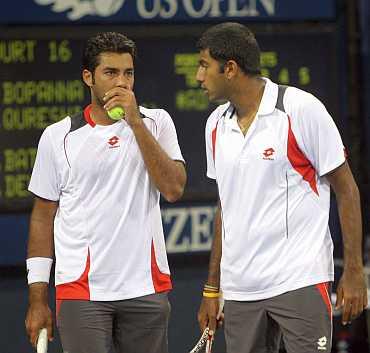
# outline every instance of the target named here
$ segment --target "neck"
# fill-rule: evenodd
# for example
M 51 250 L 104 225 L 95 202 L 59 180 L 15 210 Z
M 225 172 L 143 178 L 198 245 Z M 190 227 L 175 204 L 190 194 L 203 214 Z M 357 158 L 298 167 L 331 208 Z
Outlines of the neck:
M 265 81 L 259 77 L 255 78 L 245 77 L 243 79 L 231 95 L 229 100 L 236 109 L 236 112 L 239 118 L 254 116 L 258 110 L 263 94 L 265 86 Z
M 107 112 L 105 110 L 101 105 L 96 102 L 92 101 L 91 106 L 90 118 L 98 125 L 110 125 L 114 123 L 114 121 L 107 116 Z

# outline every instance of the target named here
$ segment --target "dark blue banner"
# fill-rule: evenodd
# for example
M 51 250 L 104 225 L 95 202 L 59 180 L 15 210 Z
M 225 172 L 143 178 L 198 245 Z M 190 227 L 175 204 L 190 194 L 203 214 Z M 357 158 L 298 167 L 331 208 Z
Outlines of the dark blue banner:
M 0 24 L 34 24 L 55 23 L 59 24 L 72 23 L 114 23 L 122 25 L 132 23 L 173 23 L 216 22 L 230 20 L 248 21 L 285 20 L 334 19 L 335 15 L 335 0 L 312 0 L 308 1 L 286 0 L 135 0 L 21 0 L 17 1 L 6 1 L 0 13 Z
M 201 205 L 194 205 L 175 207 L 162 207 L 162 220 L 166 242 L 166 246 L 168 254 L 180 254 L 210 251 L 213 237 L 213 221 L 216 209 L 215 204 L 205 204 Z M 0 214 L 0 266 L 11 266 L 24 264 L 26 256 L 26 247 L 28 234 L 29 214 Z

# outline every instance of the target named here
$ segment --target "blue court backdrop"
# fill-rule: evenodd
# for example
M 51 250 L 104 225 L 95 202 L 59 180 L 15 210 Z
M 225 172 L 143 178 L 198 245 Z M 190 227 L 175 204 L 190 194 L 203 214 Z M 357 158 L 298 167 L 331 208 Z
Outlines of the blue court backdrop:
M 136 0 L 31 0 L 7 1 L 3 2 L 0 14 L 0 24 L 34 24 L 75 23 L 79 24 L 96 23 L 124 24 L 135 23 L 179 23 L 210 22 L 230 20 L 284 21 L 289 20 L 326 20 L 335 18 L 335 0 L 312 0 L 308 1 L 286 0 Z
M 216 209 L 216 203 L 194 203 L 180 205 L 166 206 L 162 207 L 162 221 L 165 235 L 167 251 L 169 255 L 202 253 L 210 251 L 213 237 L 213 222 Z M 0 266 L 24 266 L 26 254 L 26 247 L 28 232 L 29 214 L 20 213 L 18 214 L 10 214 L 0 215 Z M 335 207 L 332 207 L 331 212 L 330 227 L 332 232 L 335 249 L 340 242 L 340 231 Z
M 169 254 L 180 254 L 210 251 L 213 232 L 213 221 L 216 208 L 215 204 L 201 204 L 203 205 L 196 204 L 162 208 L 162 219 L 166 240 L 166 246 Z M 10 214 L 0 215 L 0 266 L 24 266 L 26 254 L 26 248 L 28 232 L 29 214 L 21 213 L 16 214 Z

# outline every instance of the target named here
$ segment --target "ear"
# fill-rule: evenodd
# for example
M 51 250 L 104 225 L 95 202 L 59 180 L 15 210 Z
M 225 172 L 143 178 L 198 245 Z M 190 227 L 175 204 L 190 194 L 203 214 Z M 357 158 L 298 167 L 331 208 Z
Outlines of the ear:
M 90 87 L 93 86 L 93 76 L 90 70 L 84 69 L 82 72 L 82 78 L 85 84 Z
M 224 67 L 224 71 L 227 79 L 231 79 L 236 76 L 239 70 L 239 67 L 235 60 L 230 60 L 226 62 Z

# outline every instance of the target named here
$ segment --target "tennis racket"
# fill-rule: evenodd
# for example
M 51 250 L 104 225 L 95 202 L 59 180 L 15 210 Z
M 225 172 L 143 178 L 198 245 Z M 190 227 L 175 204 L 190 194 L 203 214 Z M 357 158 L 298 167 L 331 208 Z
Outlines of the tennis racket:
M 209 327 L 206 327 L 206 328 L 203 332 L 199 340 L 194 347 L 190 352 L 190 353 L 194 353 L 201 352 L 204 346 L 205 346 L 205 353 L 211 353 L 213 341 L 214 339 L 214 335 L 209 335 Z M 222 294 L 220 295 L 219 301 L 220 305 L 219 306 L 219 310 L 217 315 L 217 319 L 218 321 L 220 317 L 223 310 L 224 304 L 224 300 Z
M 211 353 L 212 346 L 213 340 L 213 336 L 210 336 L 209 333 L 209 328 L 207 327 L 203 332 L 199 340 L 194 347 L 190 352 L 191 353 L 197 353 L 202 351 L 204 347 L 205 345 L 206 347 L 206 353 Z
M 39 333 L 38 339 L 37 342 L 37 353 L 47 353 L 48 345 L 47 329 L 46 328 L 42 328 Z

